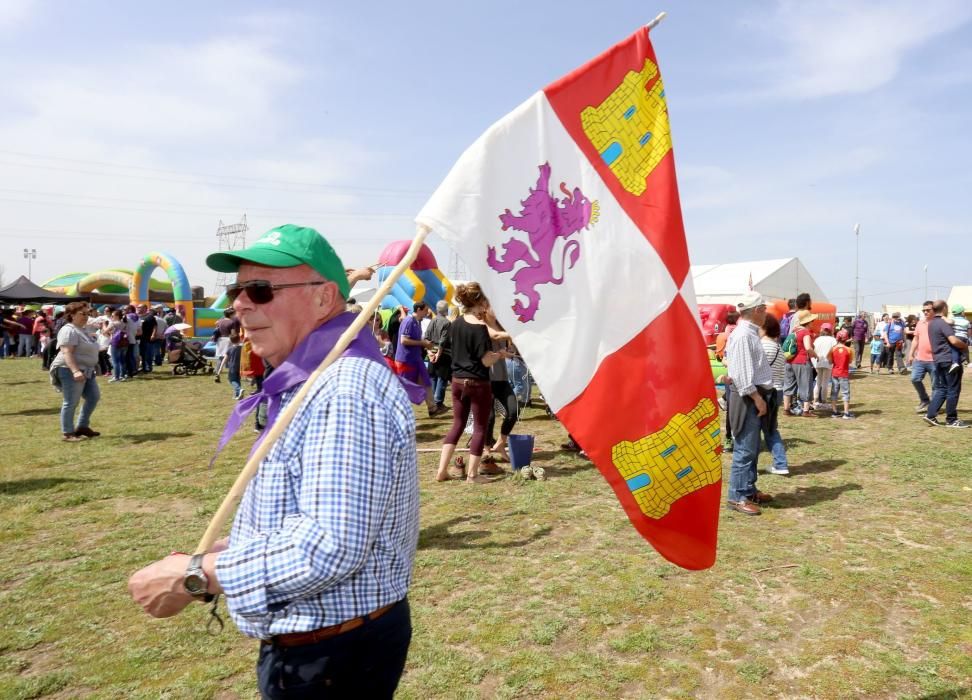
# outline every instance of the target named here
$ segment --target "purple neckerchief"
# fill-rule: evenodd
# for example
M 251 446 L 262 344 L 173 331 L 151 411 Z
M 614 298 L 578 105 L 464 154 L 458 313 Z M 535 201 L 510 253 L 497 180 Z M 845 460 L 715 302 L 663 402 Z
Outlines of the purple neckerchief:
M 214 455 L 210 463 L 211 468 L 219 453 L 238 430 L 251 412 L 264 400 L 269 401 L 266 427 L 251 449 L 251 456 L 267 433 L 266 429 L 273 424 L 279 411 L 284 393 L 304 383 L 330 351 L 340 337 L 356 318 L 356 313 L 345 312 L 321 325 L 309 334 L 291 353 L 284 362 L 265 379 L 261 391 L 237 403 L 228 419 Z M 376 340 L 368 328 L 362 328 L 340 357 L 355 357 L 371 360 L 387 368 L 387 364 L 379 349 Z M 425 401 L 425 388 L 400 377 L 399 378 L 412 403 L 419 404 Z

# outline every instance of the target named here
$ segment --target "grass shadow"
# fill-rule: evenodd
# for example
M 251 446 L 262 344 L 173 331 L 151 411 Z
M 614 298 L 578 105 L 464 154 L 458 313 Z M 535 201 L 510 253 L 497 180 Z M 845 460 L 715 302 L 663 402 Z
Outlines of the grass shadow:
M 542 420 L 547 421 L 553 420 L 555 419 L 551 416 L 544 413 L 540 413 L 535 415 L 524 417 L 519 418 L 517 422 L 526 422 Z
M 129 441 L 135 444 L 140 444 L 148 442 L 163 441 L 172 438 L 176 438 L 189 437 L 195 435 L 195 433 L 185 432 L 152 432 L 148 433 L 120 435 L 116 438 Z
M 54 415 L 60 413 L 61 408 L 60 405 L 57 406 L 39 408 L 25 409 L 20 411 L 1 414 L 7 416 L 31 416 Z
M 883 414 L 883 410 L 879 409 L 866 409 L 864 410 L 859 410 L 855 412 L 855 416 L 872 415 L 879 415 Z
M 798 437 L 787 437 L 783 439 L 787 448 L 798 445 L 803 444 L 817 444 L 816 440 L 812 440 Z
M 12 481 L 0 482 L 0 495 L 16 495 L 24 493 L 52 488 L 63 483 L 80 483 L 88 480 L 84 479 L 64 478 L 56 477 L 54 478 L 40 478 Z
M 35 384 L 45 384 L 49 383 L 49 380 L 43 379 L 37 379 L 39 380 L 16 381 L 10 382 L 6 382 L 2 385 L 5 387 L 17 386 Z
M 767 506 L 776 508 L 794 508 L 805 507 L 828 501 L 836 500 L 844 493 L 850 491 L 860 491 L 864 488 L 858 483 L 849 483 L 838 486 L 830 487 L 819 486 L 799 487 L 792 493 L 776 494 L 775 501 Z
M 793 467 L 798 475 L 809 474 L 817 474 L 832 471 L 838 467 L 848 462 L 844 459 L 832 459 L 828 460 L 815 460 L 809 461 L 797 466 Z
M 465 515 L 456 517 L 446 521 L 423 528 L 420 533 L 418 548 L 423 549 L 458 550 L 469 549 L 503 549 L 524 547 L 550 534 L 553 528 L 547 527 L 541 528 L 531 533 L 528 537 L 504 542 L 482 541 L 493 533 L 489 530 L 471 530 L 454 532 L 451 528 L 471 521 L 477 522 L 482 518 L 477 515 Z
M 422 431 L 416 433 L 416 441 L 419 443 L 441 441 L 445 436 L 449 429 L 445 429 L 442 431 Z

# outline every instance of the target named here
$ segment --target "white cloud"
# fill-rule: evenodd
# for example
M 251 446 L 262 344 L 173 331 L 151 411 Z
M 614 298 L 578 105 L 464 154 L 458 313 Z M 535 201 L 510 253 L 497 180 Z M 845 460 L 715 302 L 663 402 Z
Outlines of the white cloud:
M 770 68 L 771 84 L 763 93 L 769 96 L 802 99 L 866 92 L 891 82 L 897 77 L 909 53 L 972 20 L 972 4 L 961 0 L 933 0 L 920 4 L 898 0 L 886 2 L 838 2 L 834 0 L 810 3 L 782 0 L 768 16 L 753 18 L 746 21 L 780 42 L 784 53 Z

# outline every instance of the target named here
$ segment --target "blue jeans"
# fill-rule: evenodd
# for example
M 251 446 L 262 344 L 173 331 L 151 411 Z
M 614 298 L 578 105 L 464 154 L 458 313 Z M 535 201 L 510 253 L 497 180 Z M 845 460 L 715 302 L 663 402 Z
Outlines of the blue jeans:
M 771 432 L 763 431 L 763 435 L 766 445 L 772 456 L 774 468 L 779 469 L 788 469 L 788 462 L 784 443 L 778 429 L 776 429 Z
M 531 393 L 531 384 L 528 370 L 522 359 L 518 358 L 511 358 L 506 360 L 509 380 L 512 385 L 514 394 L 517 401 L 521 404 L 525 404 L 529 402 Z
M 432 376 L 433 397 L 436 404 L 442 404 L 444 401 L 446 391 L 451 381 L 439 376 Z
M 77 428 L 89 427 L 90 418 L 100 398 L 100 392 L 94 372 L 82 382 L 75 381 L 71 370 L 66 367 L 58 367 L 57 371 L 62 386 L 63 400 L 60 416 L 61 430 L 64 434 L 74 433 Z M 74 423 L 74 416 L 78 403 L 83 398 L 84 400 L 76 427 Z
M 915 359 L 912 364 L 911 382 L 919 396 L 920 403 L 924 404 L 928 404 L 930 400 L 929 396 L 923 382 L 925 375 L 931 375 L 933 383 L 933 390 L 935 381 L 934 368 L 934 362 L 928 361 L 922 361 Z
M 238 395 L 242 393 L 241 376 L 239 370 L 234 371 L 230 370 L 228 373 L 228 380 L 234 391 L 234 395 Z
M 761 423 L 754 403 L 733 392 L 732 401 L 746 401 L 746 418 L 742 426 L 733 425 L 734 446 L 729 481 L 728 500 L 737 502 L 754 497 L 756 492 L 757 462 L 760 445 Z
M 121 380 L 126 374 L 125 368 L 126 360 L 126 348 L 123 348 L 112 345 L 111 348 L 111 358 L 113 369 L 113 376 L 115 380 Z
M 145 373 L 151 372 L 154 368 L 155 350 L 155 343 L 150 339 L 146 340 L 142 339 L 139 344 L 139 351 L 141 362 L 141 371 Z
M 19 336 L 18 349 L 18 356 L 27 357 L 31 356 L 33 353 L 34 345 L 33 340 L 33 336 L 22 332 Z
M 934 367 L 934 376 L 933 391 L 926 416 L 934 419 L 944 402 L 946 409 L 946 420 L 949 422 L 957 420 L 957 406 L 961 391 L 961 383 L 963 371 L 961 365 L 955 372 L 950 372 L 951 362 L 935 362 Z

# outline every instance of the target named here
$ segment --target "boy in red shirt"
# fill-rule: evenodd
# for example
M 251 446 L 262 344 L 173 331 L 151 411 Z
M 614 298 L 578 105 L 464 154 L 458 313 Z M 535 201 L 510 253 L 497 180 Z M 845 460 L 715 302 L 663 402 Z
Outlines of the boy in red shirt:
M 848 333 L 844 330 L 840 330 L 836 337 L 838 344 L 828 352 L 828 358 L 832 365 L 832 389 L 831 394 L 833 418 L 842 418 L 846 420 L 854 419 L 856 416 L 849 411 L 850 388 L 849 375 L 850 367 L 854 357 L 854 351 L 850 346 L 851 342 Z M 836 397 L 838 389 L 843 403 L 843 414 L 837 412 Z

